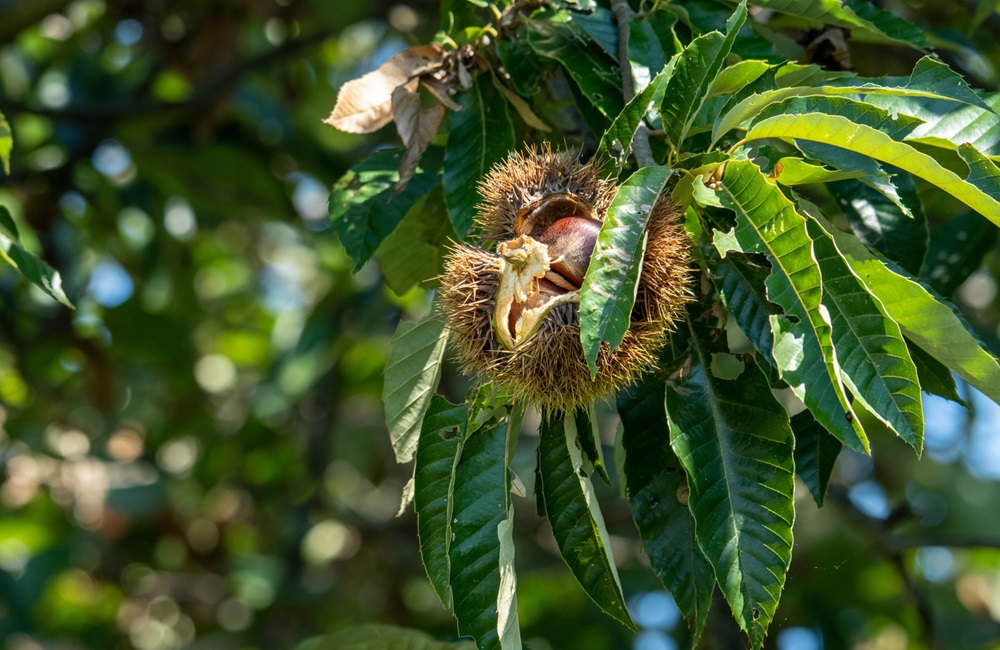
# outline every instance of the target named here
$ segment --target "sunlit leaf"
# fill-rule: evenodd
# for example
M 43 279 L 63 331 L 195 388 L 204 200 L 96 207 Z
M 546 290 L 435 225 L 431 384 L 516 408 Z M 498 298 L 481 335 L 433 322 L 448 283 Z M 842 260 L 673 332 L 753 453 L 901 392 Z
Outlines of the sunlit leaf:
M 867 439 L 854 414 L 840 378 L 840 367 L 831 337 L 829 315 L 821 306 L 822 287 L 821 272 L 813 253 L 812 241 L 806 230 L 806 219 L 796 212 L 794 205 L 750 161 L 734 161 L 727 165 L 722 185 L 717 193 L 723 205 L 737 213 L 737 226 L 732 236 L 716 235 L 715 244 L 724 255 L 727 250 L 733 249 L 746 253 L 764 253 L 771 265 L 771 272 L 766 281 L 768 300 L 783 308 L 784 314 L 770 316 L 774 342 L 772 354 L 781 376 L 823 425 L 847 445 L 859 451 L 868 452 Z
M 1000 400 L 1000 361 L 988 351 L 971 331 L 968 325 L 952 306 L 899 269 L 892 269 L 883 261 L 867 250 L 859 240 L 840 231 L 820 215 L 811 215 L 825 230 L 832 235 L 837 247 L 855 273 L 866 285 L 871 293 L 879 299 L 890 318 L 897 322 L 906 337 L 996 402 Z
M 817 85 L 787 85 L 789 78 L 784 78 L 785 87 L 776 88 L 753 94 L 732 106 L 719 121 L 713 131 L 713 142 L 730 130 L 756 115 L 769 105 L 775 104 L 792 97 L 852 95 L 885 95 L 941 99 L 985 109 L 989 108 L 960 76 L 943 63 L 930 57 L 926 57 L 917 62 L 911 75 L 907 78 L 844 78 L 824 79 Z
M 450 573 L 448 547 L 451 541 L 451 516 L 454 472 L 461 450 L 461 442 L 464 437 L 468 410 L 466 405 L 453 405 L 442 397 L 434 395 L 422 423 L 414 472 L 414 499 L 421 556 L 428 578 L 445 607 L 451 607 Z
M 645 230 L 652 209 L 671 172 L 668 167 L 643 167 L 621 185 L 608 208 L 581 290 L 580 315 L 581 339 L 585 356 L 592 375 L 597 371 L 596 361 L 602 344 L 605 340 L 613 351 L 620 343 L 628 329 L 637 285 L 641 258 L 643 253 Z
M 895 41 L 921 49 L 930 49 L 927 38 L 920 29 L 887 12 L 867 3 L 837 0 L 759 0 L 754 4 L 782 13 L 807 19 L 814 26 L 831 25 L 868 33 L 890 41 Z
M 636 94 L 614 120 L 602 137 L 595 157 L 613 161 L 619 169 L 624 165 L 631 151 L 633 137 L 650 107 L 660 103 L 672 72 L 675 59 L 671 59 L 670 63 L 640 92 Z
M 460 457 L 454 471 L 451 526 L 452 540 L 448 548 L 453 606 L 460 634 L 475 637 L 479 650 L 521 650 L 521 644 L 517 616 L 513 565 L 512 512 L 510 500 L 510 479 L 506 457 L 508 428 L 506 422 L 489 424 L 469 434 L 463 444 Z
M 0 111 L 0 160 L 5 174 L 10 174 L 10 156 L 13 146 L 13 138 L 10 126 L 5 116 Z
M 19 234 L 15 223 L 6 207 L 0 205 L 0 259 L 14 267 L 26 280 L 40 289 L 55 300 L 72 309 L 73 305 L 69 300 L 62 287 L 62 277 L 58 272 L 45 262 L 23 248 L 18 238 Z
M 766 376 L 752 363 L 747 364 L 737 379 L 725 380 L 711 375 L 712 354 L 727 352 L 725 331 L 694 324 L 689 318 L 693 353 L 689 373 L 667 384 L 666 405 L 670 423 L 671 444 L 687 474 L 691 511 L 695 518 L 697 539 L 741 628 L 747 632 L 754 647 L 760 647 L 777 606 L 791 559 L 794 479 L 793 442 L 787 413 L 773 396 Z
M 447 339 L 447 331 L 442 318 L 433 313 L 421 322 L 401 321 L 391 343 L 390 357 L 385 369 L 385 381 L 383 395 L 387 426 L 397 461 L 401 463 L 411 460 L 417 447 L 422 422 L 440 378 L 441 364 Z
M 823 287 L 822 305 L 827 308 L 832 328 L 831 336 L 837 355 L 841 377 L 852 393 L 868 410 L 915 449 L 918 454 L 922 451 L 924 428 L 922 404 L 916 369 L 910 357 L 899 326 L 886 316 L 879 302 L 869 294 L 866 287 L 854 274 L 847 263 L 840 255 L 829 235 L 814 220 L 806 220 L 807 232 L 813 240 L 814 253 L 822 273 Z
M 745 137 L 749 141 L 765 138 L 783 138 L 813 141 L 844 148 L 893 165 L 923 179 L 950 194 L 1000 226 L 1000 204 L 980 189 L 944 167 L 930 156 L 894 139 L 889 135 L 864 124 L 859 124 L 839 115 L 830 115 L 819 113 L 809 113 L 800 115 L 781 115 L 768 118 L 754 124 Z
M 727 22 L 725 35 L 719 32 L 713 32 L 700 36 L 692 41 L 679 56 L 673 74 L 668 82 L 662 106 L 664 128 L 673 146 L 679 150 L 704 102 L 714 79 L 722 67 L 731 50 L 737 34 L 745 21 L 747 13 L 745 0 L 741 0 L 740 5 Z

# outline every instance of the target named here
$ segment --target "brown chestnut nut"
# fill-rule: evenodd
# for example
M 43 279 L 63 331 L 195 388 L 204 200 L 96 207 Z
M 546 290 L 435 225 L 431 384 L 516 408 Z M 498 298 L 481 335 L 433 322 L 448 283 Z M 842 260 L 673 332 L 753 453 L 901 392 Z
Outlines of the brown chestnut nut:
M 559 219 L 553 223 L 538 237 L 538 241 L 547 245 L 550 259 L 552 260 L 550 269 L 564 278 L 576 289 L 580 288 L 589 265 L 602 223 L 596 220 L 578 216 L 570 216 Z

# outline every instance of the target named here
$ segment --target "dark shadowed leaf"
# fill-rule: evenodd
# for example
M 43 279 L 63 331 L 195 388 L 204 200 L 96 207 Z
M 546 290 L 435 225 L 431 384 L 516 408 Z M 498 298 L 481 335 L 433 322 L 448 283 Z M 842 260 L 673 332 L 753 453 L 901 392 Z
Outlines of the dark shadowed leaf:
M 442 262 L 448 242 L 458 239 L 446 210 L 440 184 L 414 205 L 393 233 L 383 240 L 375 254 L 385 281 L 395 293 L 402 295 L 415 286 L 438 276 L 442 270 Z
M 1000 231 L 996 226 L 977 213 L 967 212 L 958 216 L 932 233 L 929 247 L 920 276 L 937 292 L 948 298 L 980 265 L 985 255 L 992 250 L 997 241 Z
M 625 605 L 616 565 L 611 554 L 610 541 L 590 478 L 586 474 L 574 417 L 563 419 L 543 418 L 539 443 L 539 467 L 545 510 L 563 558 L 588 595 L 608 614 L 631 629 L 635 629 Z
M 396 228 L 416 202 L 430 191 L 440 180 L 441 151 L 437 148 L 431 148 L 405 190 L 394 196 L 393 189 L 399 178 L 398 169 L 403 152 L 398 149 L 389 149 L 376 152 L 350 170 L 332 188 L 329 206 L 333 227 L 346 251 L 354 261 L 355 270 L 359 270 L 371 257 L 380 245 Z
M 628 500 L 646 553 L 657 576 L 672 595 L 692 631 L 692 646 L 696 646 L 705 625 L 715 586 L 715 573 L 702 553 L 695 536 L 695 523 L 688 506 L 688 489 L 686 476 L 670 445 L 670 434 L 666 416 L 664 379 L 657 375 L 648 375 L 640 382 L 620 392 L 618 398 L 618 410 L 623 426 L 622 441 L 625 451 L 624 470 Z
M 712 354 L 727 352 L 725 331 L 692 324 L 694 318 L 689 318 L 693 354 L 689 374 L 667 383 L 666 404 L 670 425 L 672 446 L 687 473 L 690 496 L 690 508 L 696 522 L 697 539 L 741 628 L 748 633 L 753 647 L 760 648 L 778 603 L 791 559 L 794 479 L 793 440 L 787 414 L 772 394 L 767 378 L 752 362 L 747 364 L 737 379 L 725 380 L 711 375 Z
M 443 179 L 445 198 L 456 233 L 464 238 L 472 224 L 480 197 L 477 190 L 477 184 L 486 174 L 493 165 L 501 161 L 515 145 L 513 127 L 507 111 L 507 102 L 487 74 L 481 74 L 470 89 L 456 98 L 463 110 L 451 112 L 448 143 L 445 154 Z
M 568 13 L 559 12 L 544 18 L 540 17 L 529 22 L 527 26 L 531 47 L 540 55 L 558 61 L 586 99 L 608 121 L 621 112 L 623 106 L 620 76 L 614 58 L 587 34 Z
M 928 246 L 927 223 L 912 179 L 907 173 L 894 174 L 892 183 L 899 196 L 908 207 L 912 217 L 903 213 L 896 204 L 880 192 L 859 181 L 851 180 L 830 183 L 828 187 L 851 226 L 853 232 L 870 248 L 878 251 L 913 273 L 920 272 Z
M 796 473 L 807 487 L 817 506 L 822 506 L 836 460 L 843 447 L 842 443 L 819 424 L 807 409 L 790 418 L 795 444 L 795 465 Z

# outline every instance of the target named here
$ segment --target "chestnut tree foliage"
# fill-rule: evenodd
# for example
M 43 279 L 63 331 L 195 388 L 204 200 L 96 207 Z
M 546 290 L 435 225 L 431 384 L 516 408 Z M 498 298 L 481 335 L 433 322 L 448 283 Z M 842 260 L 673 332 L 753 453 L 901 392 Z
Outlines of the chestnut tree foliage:
M 779 604 L 793 552 L 796 476 L 820 505 L 842 448 L 871 454 L 874 430 L 888 430 L 921 455 L 925 431 L 923 394 L 960 401 L 953 376 L 1000 402 L 1000 364 L 946 296 L 975 268 L 963 239 L 994 237 L 1000 222 L 1000 95 L 980 92 L 934 53 L 928 32 L 865 0 L 656 1 L 522 0 L 495 3 L 443 0 L 442 27 L 434 43 L 410 48 L 344 88 L 328 123 L 345 131 L 369 133 L 394 121 L 403 147 L 375 152 L 336 183 L 329 201 L 334 228 L 359 269 L 374 256 L 396 292 L 433 277 L 442 247 L 475 236 L 476 184 L 510 151 L 535 142 L 574 147 L 623 183 L 598 239 L 633 261 L 613 267 L 594 254 L 581 294 L 581 346 L 591 368 L 601 345 L 618 346 L 627 327 L 643 250 L 641 237 L 627 236 L 658 196 L 668 196 L 682 212 L 697 274 L 685 320 L 672 334 L 656 370 L 618 393 L 620 481 L 652 569 L 675 599 L 698 644 L 713 600 L 724 601 L 753 648 L 761 648 Z M 509 463 L 517 445 L 538 444 L 533 486 L 539 516 L 547 518 L 562 557 L 583 589 L 611 618 L 632 626 L 594 483 L 610 480 L 593 409 L 543 416 L 537 438 L 520 436 L 524 408 L 480 378 L 460 405 L 435 394 L 448 346 L 448 331 L 437 312 L 421 322 L 401 322 L 385 372 L 386 422 L 398 462 L 415 461 L 411 491 L 426 573 L 443 604 L 454 611 L 460 636 L 472 637 L 481 650 L 520 648 L 511 493 L 526 490 Z M 851 62 L 849 43 L 856 40 L 908 51 L 909 70 L 861 74 Z M 959 204 L 965 237 L 928 243 L 927 204 Z

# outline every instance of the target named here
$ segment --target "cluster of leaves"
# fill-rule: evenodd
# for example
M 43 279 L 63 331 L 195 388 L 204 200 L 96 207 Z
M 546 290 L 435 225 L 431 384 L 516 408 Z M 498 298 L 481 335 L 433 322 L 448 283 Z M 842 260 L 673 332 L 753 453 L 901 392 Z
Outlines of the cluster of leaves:
M 546 79 L 560 72 L 607 168 L 623 172 L 635 139 L 638 167 L 621 187 L 600 235 L 634 259 L 630 268 L 610 267 L 595 256 L 582 291 L 581 343 L 591 364 L 602 342 L 618 345 L 627 325 L 641 245 L 640 233 L 653 198 L 666 191 L 681 208 L 704 281 L 684 323 L 664 353 L 660 370 L 618 396 L 627 495 L 650 562 L 699 638 L 717 584 L 753 647 L 760 647 L 777 607 L 791 558 L 796 473 L 821 505 L 835 460 L 843 445 L 866 454 L 872 449 L 863 422 L 872 416 L 920 453 L 924 434 L 922 391 L 958 401 L 953 372 L 995 401 L 1000 401 L 1000 364 L 945 297 L 969 274 L 978 252 L 942 241 L 931 258 L 921 193 L 945 193 L 967 206 L 963 232 L 991 241 L 1000 222 L 999 95 L 983 96 L 932 55 L 919 59 L 908 76 L 875 78 L 788 61 L 787 38 L 774 28 L 826 29 L 843 64 L 848 33 L 922 52 L 930 47 L 923 31 L 864 1 L 753 1 L 779 18 L 764 23 L 749 16 L 745 3 L 657 2 L 636 16 L 624 3 L 514 3 L 494 12 L 495 26 L 456 30 L 480 71 L 454 101 L 442 153 L 431 145 L 407 190 L 395 195 L 400 152 L 378 152 L 342 179 L 330 197 L 335 229 L 359 267 L 375 254 L 391 286 L 405 288 L 420 278 L 422 251 L 393 244 L 393 238 L 423 234 L 429 246 L 470 231 L 474 184 L 516 141 L 545 137 L 525 99 L 549 91 Z M 448 334 L 434 315 L 419 324 L 401 323 L 386 372 L 386 420 L 400 463 L 416 457 L 413 492 L 426 571 L 443 602 L 454 609 L 462 635 L 474 637 L 480 648 L 519 648 L 512 546 L 509 460 L 520 426 L 519 407 L 479 386 L 461 406 L 433 396 Z M 564 559 L 587 592 L 610 616 L 632 626 L 590 477 L 606 475 L 591 412 L 542 421 L 535 486 L 538 510 L 548 517 Z M 475 18 L 461 2 L 443 3 L 452 21 Z M 618 72 L 625 65 L 639 92 L 626 97 Z M 747 341 L 730 344 L 725 322 L 732 322 Z M 775 395 L 790 391 L 795 416 Z M 508 102 L 524 118 L 516 126 L 508 115 Z M 451 224 L 432 226 L 444 207 Z M 654 159 L 638 155 L 641 137 Z

